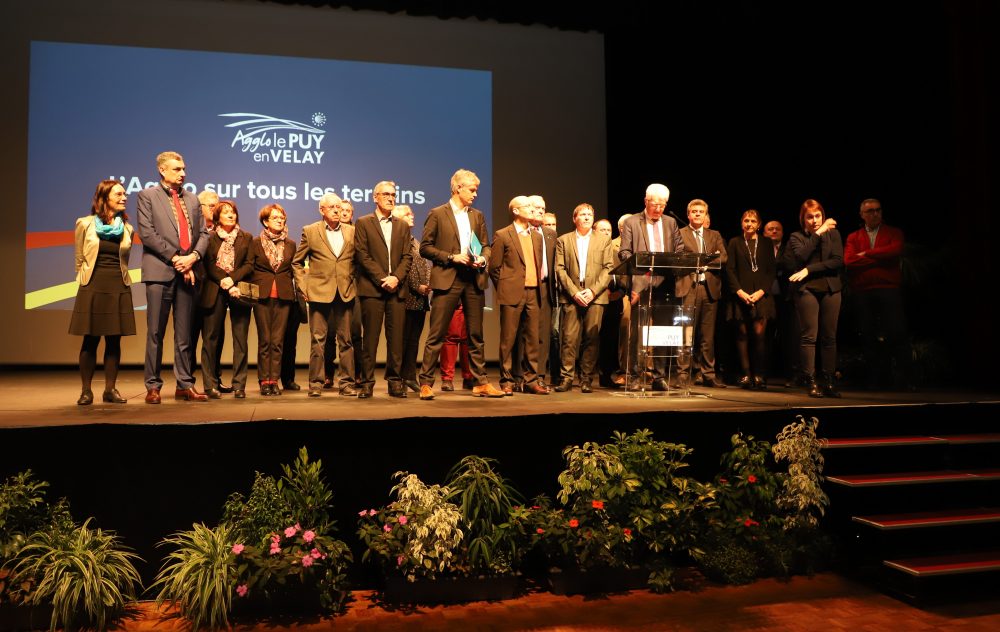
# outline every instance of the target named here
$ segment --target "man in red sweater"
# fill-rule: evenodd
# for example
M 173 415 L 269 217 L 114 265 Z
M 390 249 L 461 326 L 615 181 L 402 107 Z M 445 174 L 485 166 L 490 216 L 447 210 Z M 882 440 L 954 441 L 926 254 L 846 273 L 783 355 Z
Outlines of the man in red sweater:
M 908 387 L 912 352 L 907 338 L 905 316 L 901 288 L 902 281 L 901 260 L 904 244 L 903 231 L 882 223 L 882 209 L 879 200 L 871 198 L 862 202 L 859 212 L 865 226 L 847 236 L 844 251 L 844 260 L 850 286 L 853 292 L 857 320 L 864 346 L 868 388 L 875 389 L 886 375 L 891 375 L 893 387 Z M 895 372 L 891 371 L 890 361 L 895 359 Z

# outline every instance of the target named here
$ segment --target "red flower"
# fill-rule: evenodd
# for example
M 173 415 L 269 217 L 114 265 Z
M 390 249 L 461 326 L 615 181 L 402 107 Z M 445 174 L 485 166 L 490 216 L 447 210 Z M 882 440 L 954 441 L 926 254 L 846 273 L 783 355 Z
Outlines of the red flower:
M 725 478 L 720 478 L 719 481 L 722 484 L 727 484 L 728 482 L 729 481 Z
M 601 500 L 595 500 L 591 502 L 594 509 L 600 510 L 604 510 L 604 502 Z
M 758 522 L 748 517 L 748 518 L 743 521 L 743 525 L 748 528 L 752 526 L 758 526 L 759 524 Z
M 625 528 L 624 527 L 623 532 L 626 537 L 630 537 L 632 534 L 632 530 L 629 528 Z
M 751 474 L 747 477 L 747 482 L 752 484 L 757 482 L 757 478 L 755 475 Z
M 536 505 L 531 507 L 532 510 L 537 510 L 541 508 L 541 507 Z
M 568 524 L 570 528 L 577 528 L 579 525 L 579 521 L 574 518 L 569 520 Z
M 536 531 L 537 534 L 542 534 L 546 531 L 545 530 L 541 528 L 537 528 Z

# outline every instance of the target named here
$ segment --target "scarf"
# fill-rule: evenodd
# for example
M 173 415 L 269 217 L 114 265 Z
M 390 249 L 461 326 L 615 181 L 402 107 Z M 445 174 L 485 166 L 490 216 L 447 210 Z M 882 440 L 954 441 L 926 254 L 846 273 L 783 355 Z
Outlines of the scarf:
M 120 215 L 115 215 L 110 224 L 105 224 L 101 219 L 99 215 L 95 215 L 95 229 L 98 237 L 103 240 L 114 241 L 120 241 L 124 231 L 124 223 Z
M 228 233 L 220 226 L 216 227 L 216 234 L 221 238 L 222 242 L 217 255 L 216 266 L 228 274 L 232 272 L 235 266 L 235 257 L 234 244 L 240 230 L 238 225 L 235 225 L 232 232 Z
M 282 262 L 284 255 L 283 243 L 287 237 L 287 228 L 284 228 L 280 234 L 275 236 L 266 228 L 260 232 L 260 238 L 264 252 L 268 259 L 272 268 L 276 273 Z

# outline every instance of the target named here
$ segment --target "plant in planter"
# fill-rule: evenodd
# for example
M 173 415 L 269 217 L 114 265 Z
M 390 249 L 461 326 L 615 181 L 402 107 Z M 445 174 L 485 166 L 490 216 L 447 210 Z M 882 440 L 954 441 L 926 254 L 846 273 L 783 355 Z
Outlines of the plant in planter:
M 448 501 L 450 490 L 439 485 L 427 485 L 414 474 L 399 471 L 392 476 L 399 481 L 391 490 L 396 499 L 385 508 L 360 511 L 358 535 L 367 547 L 362 560 L 375 559 L 380 563 L 386 575 L 403 575 L 410 583 L 420 578 L 430 578 L 459 573 L 463 570 L 460 546 L 464 536 L 461 526 L 462 514 L 458 506 Z
M 114 533 L 89 528 L 90 519 L 68 533 L 57 530 L 44 530 L 33 533 L 11 561 L 11 582 L 14 586 L 29 585 L 31 590 L 25 595 L 24 603 L 32 605 L 51 603 L 53 608 L 49 629 L 90 627 L 103 631 L 125 613 L 127 604 L 135 600 L 135 588 L 141 582 L 132 561 L 139 558 L 123 547 Z
M 37 481 L 30 469 L 7 478 L 0 486 L 0 565 L 14 556 L 26 542 L 31 533 L 42 530 L 65 533 L 72 531 L 75 527 L 66 499 L 62 498 L 51 504 L 46 501 L 45 492 L 49 485 L 46 481 Z M 3 602 L 3 590 L 0 588 L 0 602 Z
M 192 530 L 177 533 L 161 542 L 159 546 L 169 546 L 174 548 L 168 555 L 150 590 L 159 589 L 156 600 L 158 606 L 167 600 L 176 605 L 181 615 L 190 621 L 194 630 L 204 627 L 212 629 L 228 627 L 233 595 L 237 581 L 237 561 L 233 553 L 234 537 L 231 529 L 223 524 L 213 530 L 202 524 L 195 523 Z
M 464 458 L 452 468 L 447 477 L 446 485 L 449 491 L 445 499 L 457 502 L 461 513 L 467 561 L 470 573 L 484 575 L 499 575 L 510 574 L 517 568 L 521 552 L 516 532 L 512 529 L 509 521 L 513 507 L 521 501 L 520 495 L 493 467 L 495 460 L 471 455 Z

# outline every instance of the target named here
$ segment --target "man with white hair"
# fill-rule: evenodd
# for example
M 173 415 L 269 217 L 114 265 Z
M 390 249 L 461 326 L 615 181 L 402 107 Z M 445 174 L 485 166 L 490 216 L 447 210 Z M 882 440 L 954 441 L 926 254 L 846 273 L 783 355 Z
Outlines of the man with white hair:
M 644 211 L 628 218 L 622 225 L 622 238 L 619 259 L 624 262 L 639 252 L 666 253 L 670 252 L 679 253 L 685 250 L 676 221 L 664 214 L 670 193 L 667 187 L 659 183 L 649 185 L 646 190 Z M 651 293 L 652 304 L 662 304 L 670 297 L 674 289 L 673 279 L 668 279 L 662 276 L 634 276 L 630 296 L 632 306 L 641 300 L 645 303 Z M 667 390 L 666 371 L 666 358 L 658 357 L 654 359 L 652 389 L 662 391 Z M 638 318 L 632 318 L 630 325 L 630 339 L 634 342 L 639 339 Z M 638 356 L 629 371 L 634 375 L 639 375 Z

